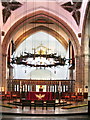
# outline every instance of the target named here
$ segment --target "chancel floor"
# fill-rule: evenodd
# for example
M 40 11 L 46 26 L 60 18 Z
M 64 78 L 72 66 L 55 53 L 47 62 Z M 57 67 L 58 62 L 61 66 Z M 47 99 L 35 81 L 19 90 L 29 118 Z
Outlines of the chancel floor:
M 24 117 L 20 116 L 16 117 L 17 116 L 10 116 L 12 115 L 9 116 L 5 115 L 7 116 L 2 116 L 2 120 L 90 120 L 90 116 L 86 115 L 81 115 L 77 116 L 79 115 L 71 116 L 63 116 L 51 117 L 53 116 L 47 117 L 48 116 L 41 117 L 37 117 L 39 116 L 34 117 L 22 116 Z
M 39 115 L 37 116 L 42 115 L 47 115 L 47 116 L 51 115 L 55 116 L 53 115 L 66 115 L 64 114 L 68 115 L 67 114 L 73 115 L 72 114 L 80 113 L 78 114 L 82 113 L 80 114 L 84 113 L 87 114 L 88 112 L 88 106 L 87 105 L 85 106 L 79 107 L 68 109 L 62 109 L 65 107 L 79 105 L 83 105 L 87 104 L 87 101 L 81 102 L 75 103 L 77 102 L 67 102 L 67 104 L 62 104 L 59 106 L 55 107 L 55 111 L 53 108 L 54 107 L 48 107 L 47 111 L 45 106 L 43 110 L 42 107 L 36 107 L 36 108 L 35 110 L 33 106 L 30 111 L 30 107 L 27 106 L 23 108 L 23 109 L 22 111 L 22 106 L 18 106 L 10 104 L 6 104 L 8 103 L 8 101 L 4 101 L 3 104 L 10 106 L 14 106 L 11 108 L 5 107 L 1 107 L 0 105 L 1 110 L 0 108 L 0 112 L 4 114 L 4 115 L 7 114 L 5 115 L 10 114 L 25 115 L 31 116 L 36 115 L 34 116 Z M 12 102 L 13 101 L 9 102 L 12 103 Z

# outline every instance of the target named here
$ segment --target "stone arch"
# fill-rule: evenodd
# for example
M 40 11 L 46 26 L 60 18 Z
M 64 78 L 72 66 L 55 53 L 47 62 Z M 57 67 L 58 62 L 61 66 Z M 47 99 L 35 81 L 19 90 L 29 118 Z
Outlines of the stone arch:
M 53 30 L 45 26 L 39 25 L 41 26 L 38 26 L 29 30 L 23 34 L 17 39 L 15 43 L 16 47 L 17 48 L 20 44 L 20 43 L 24 41 L 23 36 L 28 36 L 27 37 L 29 36 L 39 31 L 43 31 L 47 33 L 48 33 L 54 37 L 67 49 L 68 45 L 68 44 L 65 40 L 60 34 Z M 26 37 L 25 37 L 25 38 L 26 38 Z
M 8 48 L 8 44 L 9 44 L 11 39 L 10 38 L 15 31 L 17 31 L 17 29 L 21 27 L 23 24 L 24 23 L 26 23 L 31 20 L 36 18 L 37 17 L 43 17 L 47 18 L 48 16 L 48 19 L 52 20 L 53 23 L 57 24 L 57 25 L 62 27 L 65 31 L 69 35 L 74 47 L 75 53 L 76 55 L 80 54 L 80 45 L 77 37 L 72 28 L 65 22 L 57 16 L 56 16 L 53 14 L 49 12 L 49 13 L 43 10 L 38 10 L 40 11 L 36 11 L 34 16 L 34 13 L 29 14 L 26 16 L 25 16 L 16 22 L 8 31 L 5 36 L 2 44 L 2 48 L 6 48 L 5 49 L 4 53 L 5 55 Z
M 56 16 L 53 14 L 49 12 L 49 13 L 43 10 L 38 10 L 40 11 L 36 11 L 34 15 L 34 13 L 31 13 L 25 16 L 20 19 L 10 28 L 6 34 L 2 43 L 2 49 L 3 49 L 2 53 L 3 69 L 3 74 L 2 72 L 3 76 L 2 74 L 3 78 L 3 86 L 6 86 L 6 70 L 7 62 L 6 64 L 7 56 L 7 52 L 9 45 L 9 44 L 11 41 L 12 36 L 14 32 L 15 32 L 22 26 L 28 22 L 36 18 L 36 17 L 39 18 L 37 17 L 42 17 L 50 19 L 53 23 L 61 27 L 62 27 L 62 28 L 68 35 L 69 37 L 70 35 L 70 39 L 73 45 L 76 57 L 77 55 L 78 57 L 81 53 L 80 52 L 81 50 L 79 42 L 77 37 L 72 28 L 64 21 L 57 16 Z M 40 27 L 34 28 L 33 27 L 32 31 L 36 32 L 35 31 L 34 29 L 40 30 L 44 30 L 44 31 L 48 32 L 49 29 L 51 33 L 55 38 L 55 35 L 58 33 L 53 30 L 47 27 L 43 26 L 38 26 Z M 63 43 L 64 44 L 66 44 L 65 41 L 62 36 L 59 35 L 59 37 L 62 37 Z M 29 36 L 30 32 L 30 31 L 27 32 Z M 20 37 L 17 39 L 20 40 Z

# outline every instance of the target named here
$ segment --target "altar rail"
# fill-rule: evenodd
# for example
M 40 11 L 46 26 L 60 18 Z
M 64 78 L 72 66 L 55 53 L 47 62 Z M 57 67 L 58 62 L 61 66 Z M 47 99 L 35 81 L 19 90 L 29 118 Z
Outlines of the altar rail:
M 33 80 L 29 79 L 31 80 L 27 79 L 8 79 L 7 81 L 8 91 L 22 93 L 20 92 L 25 92 L 36 91 L 36 85 L 46 85 L 46 92 L 74 92 L 75 82 L 75 80 Z

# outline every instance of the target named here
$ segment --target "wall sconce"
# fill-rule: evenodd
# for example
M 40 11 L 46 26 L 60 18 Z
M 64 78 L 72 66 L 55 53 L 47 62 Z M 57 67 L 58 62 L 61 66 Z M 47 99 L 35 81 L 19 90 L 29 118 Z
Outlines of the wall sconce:
M 5 88 L 4 87 L 0 87 L 0 92 L 4 92 L 5 90 Z
M 88 86 L 85 86 L 84 92 L 88 92 Z
M 5 90 L 5 88 L 3 87 L 1 89 L 3 93 Z
M 78 93 L 81 93 L 82 92 L 82 88 L 78 88 Z

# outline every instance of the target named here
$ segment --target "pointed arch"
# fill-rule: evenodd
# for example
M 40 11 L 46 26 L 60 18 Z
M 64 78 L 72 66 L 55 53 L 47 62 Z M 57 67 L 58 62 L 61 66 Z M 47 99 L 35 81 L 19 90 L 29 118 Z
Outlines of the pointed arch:
M 8 47 L 11 40 L 12 36 L 14 33 L 14 32 L 18 31 L 18 29 L 24 25 L 22 24 L 26 24 L 31 21 L 37 18 L 43 17 L 46 18 L 50 19 L 53 23 L 61 27 L 68 35 L 69 37 L 70 35 L 70 38 L 73 44 L 75 52 L 75 55 L 80 55 L 80 45 L 76 35 L 70 26 L 65 22 L 57 16 L 56 16 L 53 14 L 49 12 L 49 13 L 43 10 L 38 10 L 40 11 L 36 11 L 34 15 L 34 13 L 31 13 L 25 16 L 20 19 L 10 28 L 6 34 L 2 43 L 2 48 L 6 49 L 2 52 L 5 52 L 2 54 L 6 54 L 7 52 Z M 50 32 L 55 34 L 53 34 L 54 37 L 56 33 L 55 29 L 54 31 L 49 28 L 43 27 L 44 26 L 40 26 L 36 28 L 36 30 L 39 30 L 39 28 L 42 29 L 47 32 L 48 30 L 52 31 Z M 31 30 L 35 32 L 34 28 L 33 29 Z M 26 32 L 30 34 L 30 31 Z M 63 39 L 64 43 L 65 44 L 66 44 L 64 40 Z M 59 37 L 61 37 L 60 34 Z M 17 39 L 20 40 L 20 39 L 21 38 Z

